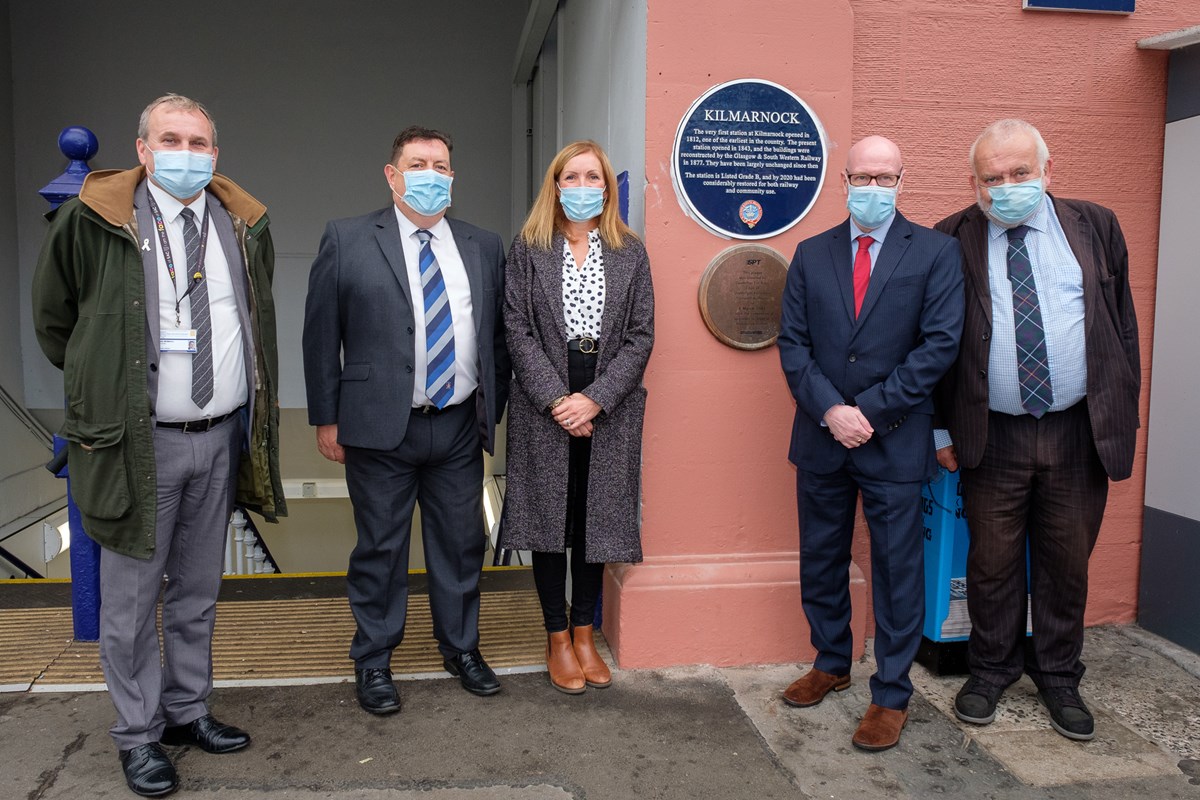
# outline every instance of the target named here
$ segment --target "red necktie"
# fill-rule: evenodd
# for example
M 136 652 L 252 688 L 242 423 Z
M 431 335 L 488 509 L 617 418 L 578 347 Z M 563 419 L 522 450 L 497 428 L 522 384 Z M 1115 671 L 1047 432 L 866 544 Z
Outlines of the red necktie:
M 855 317 L 859 316 L 869 283 L 871 270 L 871 262 L 869 247 L 875 242 L 869 235 L 863 235 L 858 238 L 858 249 L 855 259 L 853 276 L 855 307 Z

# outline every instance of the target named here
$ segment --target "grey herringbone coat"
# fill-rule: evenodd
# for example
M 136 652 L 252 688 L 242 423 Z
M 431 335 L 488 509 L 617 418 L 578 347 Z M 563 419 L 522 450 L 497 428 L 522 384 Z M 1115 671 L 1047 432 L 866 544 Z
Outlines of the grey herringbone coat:
M 515 374 L 510 395 L 507 437 L 507 486 L 503 519 L 502 545 L 507 548 L 559 552 L 564 549 L 566 511 L 569 435 L 554 422 L 547 405 L 568 392 L 568 349 L 562 295 L 563 236 L 556 234 L 549 251 L 531 248 L 519 236 L 512 245 L 506 266 L 505 326 Z M 605 301 L 594 382 L 583 392 L 603 408 L 594 421 L 587 495 L 586 558 L 587 562 L 641 562 L 640 503 L 641 443 L 646 394 L 642 379 L 653 344 L 653 289 L 646 251 L 640 240 L 632 239 L 617 251 L 604 245 Z

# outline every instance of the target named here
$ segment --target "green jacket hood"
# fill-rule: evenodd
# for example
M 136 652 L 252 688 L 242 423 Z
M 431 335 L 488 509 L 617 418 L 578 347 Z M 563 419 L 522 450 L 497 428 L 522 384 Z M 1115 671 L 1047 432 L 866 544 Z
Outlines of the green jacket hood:
M 124 226 L 133 216 L 133 199 L 136 188 L 146 177 L 145 167 L 140 166 L 127 170 L 100 170 L 91 172 L 86 176 L 79 195 L 80 201 L 116 227 Z M 232 180 L 220 174 L 215 174 L 207 189 L 212 192 L 230 213 L 244 220 L 249 227 L 254 227 L 266 213 L 266 207 Z

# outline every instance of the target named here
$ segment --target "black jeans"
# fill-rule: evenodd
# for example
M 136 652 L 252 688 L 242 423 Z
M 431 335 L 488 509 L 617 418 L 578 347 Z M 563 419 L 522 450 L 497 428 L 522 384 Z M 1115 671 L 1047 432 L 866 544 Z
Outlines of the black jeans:
M 559 552 L 533 551 L 533 572 L 547 632 L 565 631 L 568 626 L 566 602 L 567 546 L 571 549 L 570 565 L 572 584 L 570 623 L 574 626 L 591 625 L 594 620 L 596 603 L 602 584 L 604 563 L 587 563 L 585 556 L 586 551 L 587 491 L 592 439 L 585 437 L 571 437 L 569 447 L 568 483 L 564 532 L 564 550 Z M 582 391 L 594 381 L 596 355 L 570 350 L 569 355 L 569 387 L 572 392 Z

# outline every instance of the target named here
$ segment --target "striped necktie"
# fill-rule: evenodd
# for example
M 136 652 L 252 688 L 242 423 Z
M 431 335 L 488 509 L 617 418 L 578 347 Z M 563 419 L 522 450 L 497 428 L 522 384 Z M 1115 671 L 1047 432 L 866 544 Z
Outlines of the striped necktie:
M 1014 321 L 1018 366 L 1018 376 L 1023 407 L 1035 418 L 1042 417 L 1054 402 L 1044 329 L 1029 253 L 1025 240 L 1029 228 L 1023 224 L 1007 231 L 1008 240 L 1007 263 L 1013 298 Z
M 197 351 L 193 358 L 192 369 L 192 400 L 201 410 L 211 402 L 214 391 L 212 332 L 207 281 L 202 277 L 197 279 L 197 275 L 203 275 L 203 269 L 200 263 L 200 233 L 196 224 L 194 211 L 186 207 L 180 212 L 183 222 L 188 281 L 195 284 L 190 293 L 191 303 L 191 325 L 197 332 Z
M 428 230 L 420 229 L 415 233 L 420 241 L 419 266 L 424 302 L 426 345 L 426 393 L 433 405 L 440 409 L 445 408 L 454 393 L 454 369 L 455 355 L 452 317 L 445 282 L 431 246 L 432 235 Z

